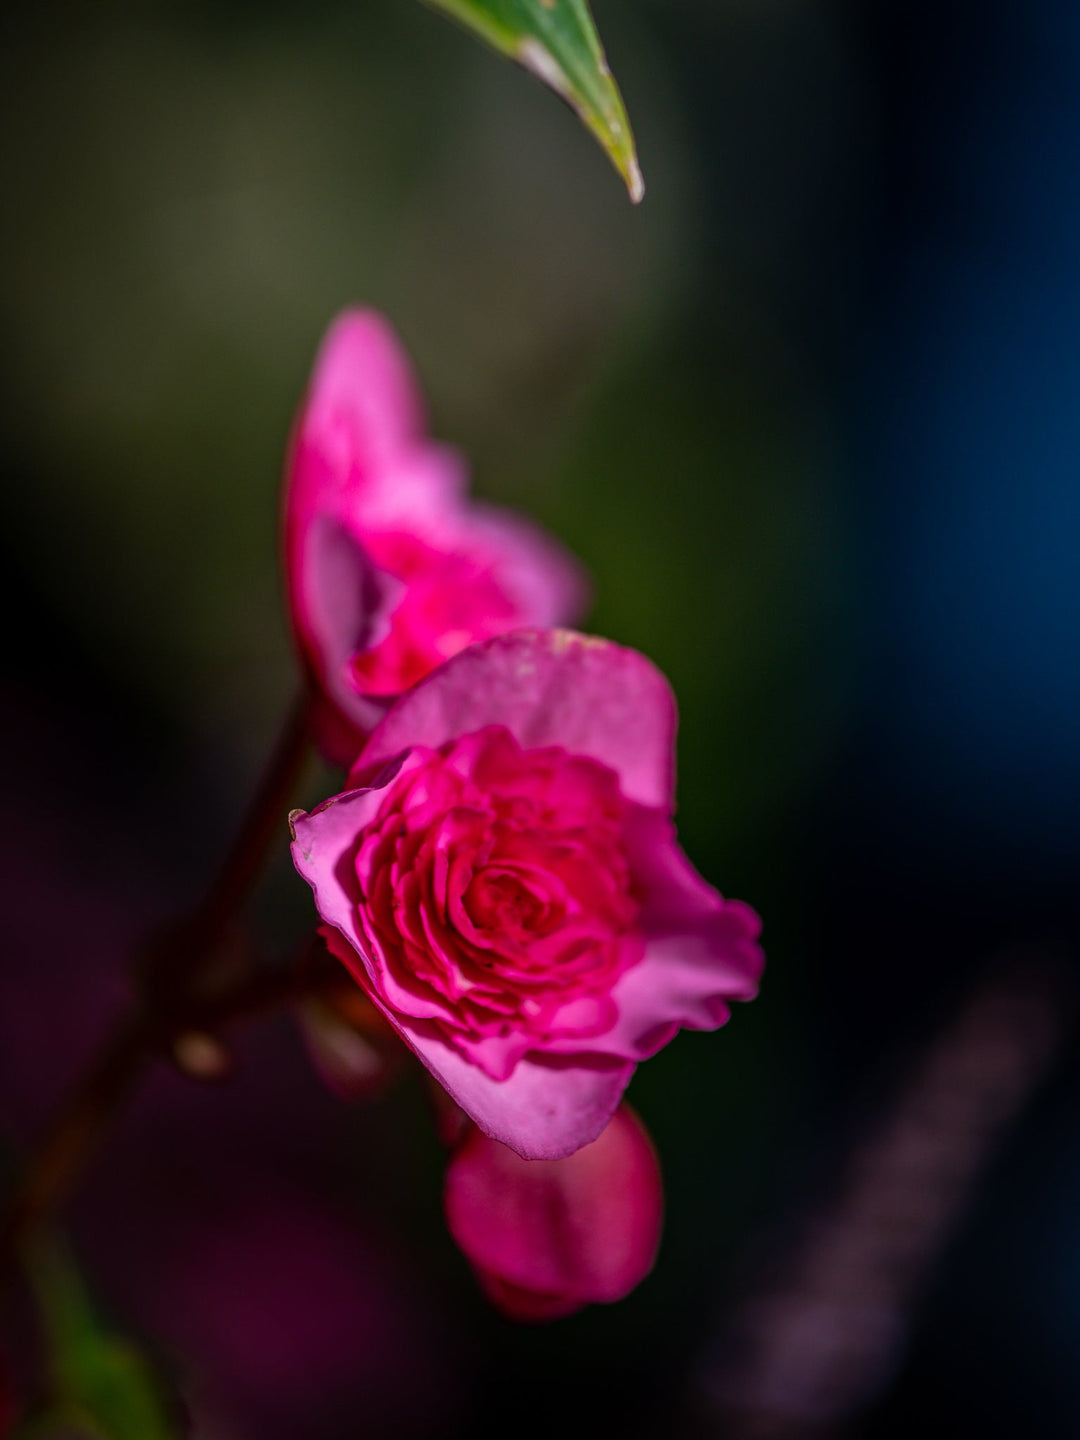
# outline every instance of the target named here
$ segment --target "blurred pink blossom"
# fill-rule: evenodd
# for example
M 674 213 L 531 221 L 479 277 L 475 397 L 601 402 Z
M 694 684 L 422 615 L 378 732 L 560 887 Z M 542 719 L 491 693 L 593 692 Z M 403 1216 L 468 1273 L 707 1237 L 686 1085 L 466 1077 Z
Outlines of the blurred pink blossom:
M 516 1320 L 547 1320 L 567 1315 L 589 1303 L 619 1301 L 652 1269 L 660 1238 L 663 1203 L 661 1177 L 654 1148 L 637 1115 L 623 1103 L 598 1138 L 566 1159 L 529 1162 L 472 1127 L 449 1161 L 443 1202 L 450 1231 L 473 1267 L 485 1292 L 496 1306 Z
M 584 608 L 585 584 L 578 566 L 556 542 L 517 515 L 467 500 L 465 467 L 458 453 L 426 437 L 422 403 L 406 357 L 386 321 L 371 311 L 348 311 L 335 320 L 322 344 L 291 442 L 285 483 L 284 544 L 286 583 L 293 629 L 315 699 L 315 732 L 321 748 L 331 760 L 348 765 L 393 698 L 468 644 L 522 625 L 554 625 L 576 620 Z
M 728 1019 L 728 1001 L 753 998 L 763 963 L 756 914 L 738 901 L 726 901 L 697 874 L 677 844 L 673 823 L 675 702 L 663 677 L 643 656 L 608 642 L 561 631 L 519 631 L 464 650 L 399 700 L 372 734 L 349 778 L 350 789 L 294 820 L 293 863 L 312 886 L 331 947 L 440 1083 L 483 1132 L 530 1159 L 559 1159 L 598 1138 L 638 1063 L 665 1045 L 680 1027 L 712 1030 Z

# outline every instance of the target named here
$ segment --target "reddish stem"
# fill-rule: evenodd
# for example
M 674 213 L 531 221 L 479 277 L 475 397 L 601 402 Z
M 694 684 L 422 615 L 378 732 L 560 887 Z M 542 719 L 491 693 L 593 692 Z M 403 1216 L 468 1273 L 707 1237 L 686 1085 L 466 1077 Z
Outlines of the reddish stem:
M 212 1026 L 289 1001 L 320 977 L 310 970 L 260 972 L 241 978 L 224 992 L 201 1002 L 167 982 L 155 985 L 155 969 L 166 973 L 179 954 L 178 937 L 182 937 L 185 968 L 192 979 L 215 952 L 253 890 L 275 840 L 285 835 L 285 817 L 307 755 L 308 701 L 294 702 L 232 845 L 205 896 L 190 919 L 161 936 L 158 948 L 140 955 L 149 983 L 148 994 L 119 1022 L 34 1148 L 13 1194 L 0 1216 L 0 1284 L 8 1279 L 19 1250 L 28 1233 L 64 1204 L 78 1177 L 155 1053 L 173 1042 L 179 1033 L 203 1025 Z
M 148 1028 L 141 1016 L 131 1015 L 118 1025 L 37 1145 L 4 1212 L 0 1232 L 0 1284 L 8 1280 L 22 1242 L 34 1227 L 61 1205 L 149 1059 Z
M 307 757 L 310 704 L 305 691 L 291 704 L 279 736 L 231 846 L 194 917 L 195 924 L 212 940 L 220 937 L 247 901 L 275 841 L 284 836 L 287 813 Z

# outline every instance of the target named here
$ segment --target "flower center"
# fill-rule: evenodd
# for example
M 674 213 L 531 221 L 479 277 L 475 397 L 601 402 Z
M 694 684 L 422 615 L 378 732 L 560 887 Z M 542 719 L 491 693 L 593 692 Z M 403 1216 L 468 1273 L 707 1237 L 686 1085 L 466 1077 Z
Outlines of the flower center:
M 559 1033 L 564 1011 L 580 1026 L 583 1002 L 606 996 L 618 975 L 641 957 L 644 944 L 637 925 L 639 909 L 622 837 L 627 808 L 615 773 L 603 764 L 554 747 L 523 751 L 506 729 L 492 726 L 435 751 L 414 750 L 358 847 L 356 865 L 361 894 L 358 919 L 399 1006 L 411 1004 L 455 1035 L 481 1039 L 526 1031 L 539 1037 Z
M 462 903 L 476 929 L 497 936 L 502 935 L 522 943 L 533 937 L 551 933 L 565 917 L 565 908 L 542 893 L 542 888 L 534 878 L 531 884 L 522 875 L 508 869 L 493 865 L 475 873 L 462 898 Z

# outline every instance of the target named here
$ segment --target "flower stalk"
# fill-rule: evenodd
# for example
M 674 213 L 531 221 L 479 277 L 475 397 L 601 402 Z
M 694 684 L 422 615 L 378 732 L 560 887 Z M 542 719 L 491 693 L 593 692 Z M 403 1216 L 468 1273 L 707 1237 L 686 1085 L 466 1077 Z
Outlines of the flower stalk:
M 62 1209 L 100 1143 L 155 1056 L 173 1053 L 182 1036 L 212 1034 L 225 1024 L 294 1002 L 340 976 L 339 970 L 307 957 L 298 965 L 252 971 L 246 968 L 218 980 L 212 973 L 270 857 L 275 840 L 286 838 L 285 819 L 309 753 L 309 703 L 306 694 L 293 701 L 231 846 L 202 899 L 189 917 L 158 932 L 142 945 L 131 961 L 138 978 L 137 996 L 126 1015 L 121 1017 L 35 1146 L 0 1217 L 0 1287 L 10 1280 L 24 1242 L 35 1229 Z

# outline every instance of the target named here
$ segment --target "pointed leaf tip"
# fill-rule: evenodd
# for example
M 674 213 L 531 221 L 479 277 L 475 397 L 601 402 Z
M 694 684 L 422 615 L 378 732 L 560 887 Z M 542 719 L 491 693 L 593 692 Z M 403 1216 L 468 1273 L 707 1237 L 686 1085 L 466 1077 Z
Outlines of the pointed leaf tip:
M 610 72 L 586 0 L 426 0 L 434 8 L 440 9 L 484 39 L 497 50 L 518 62 L 568 102 L 597 139 L 626 184 L 632 203 L 641 201 L 645 189 L 633 136 L 620 93 Z

